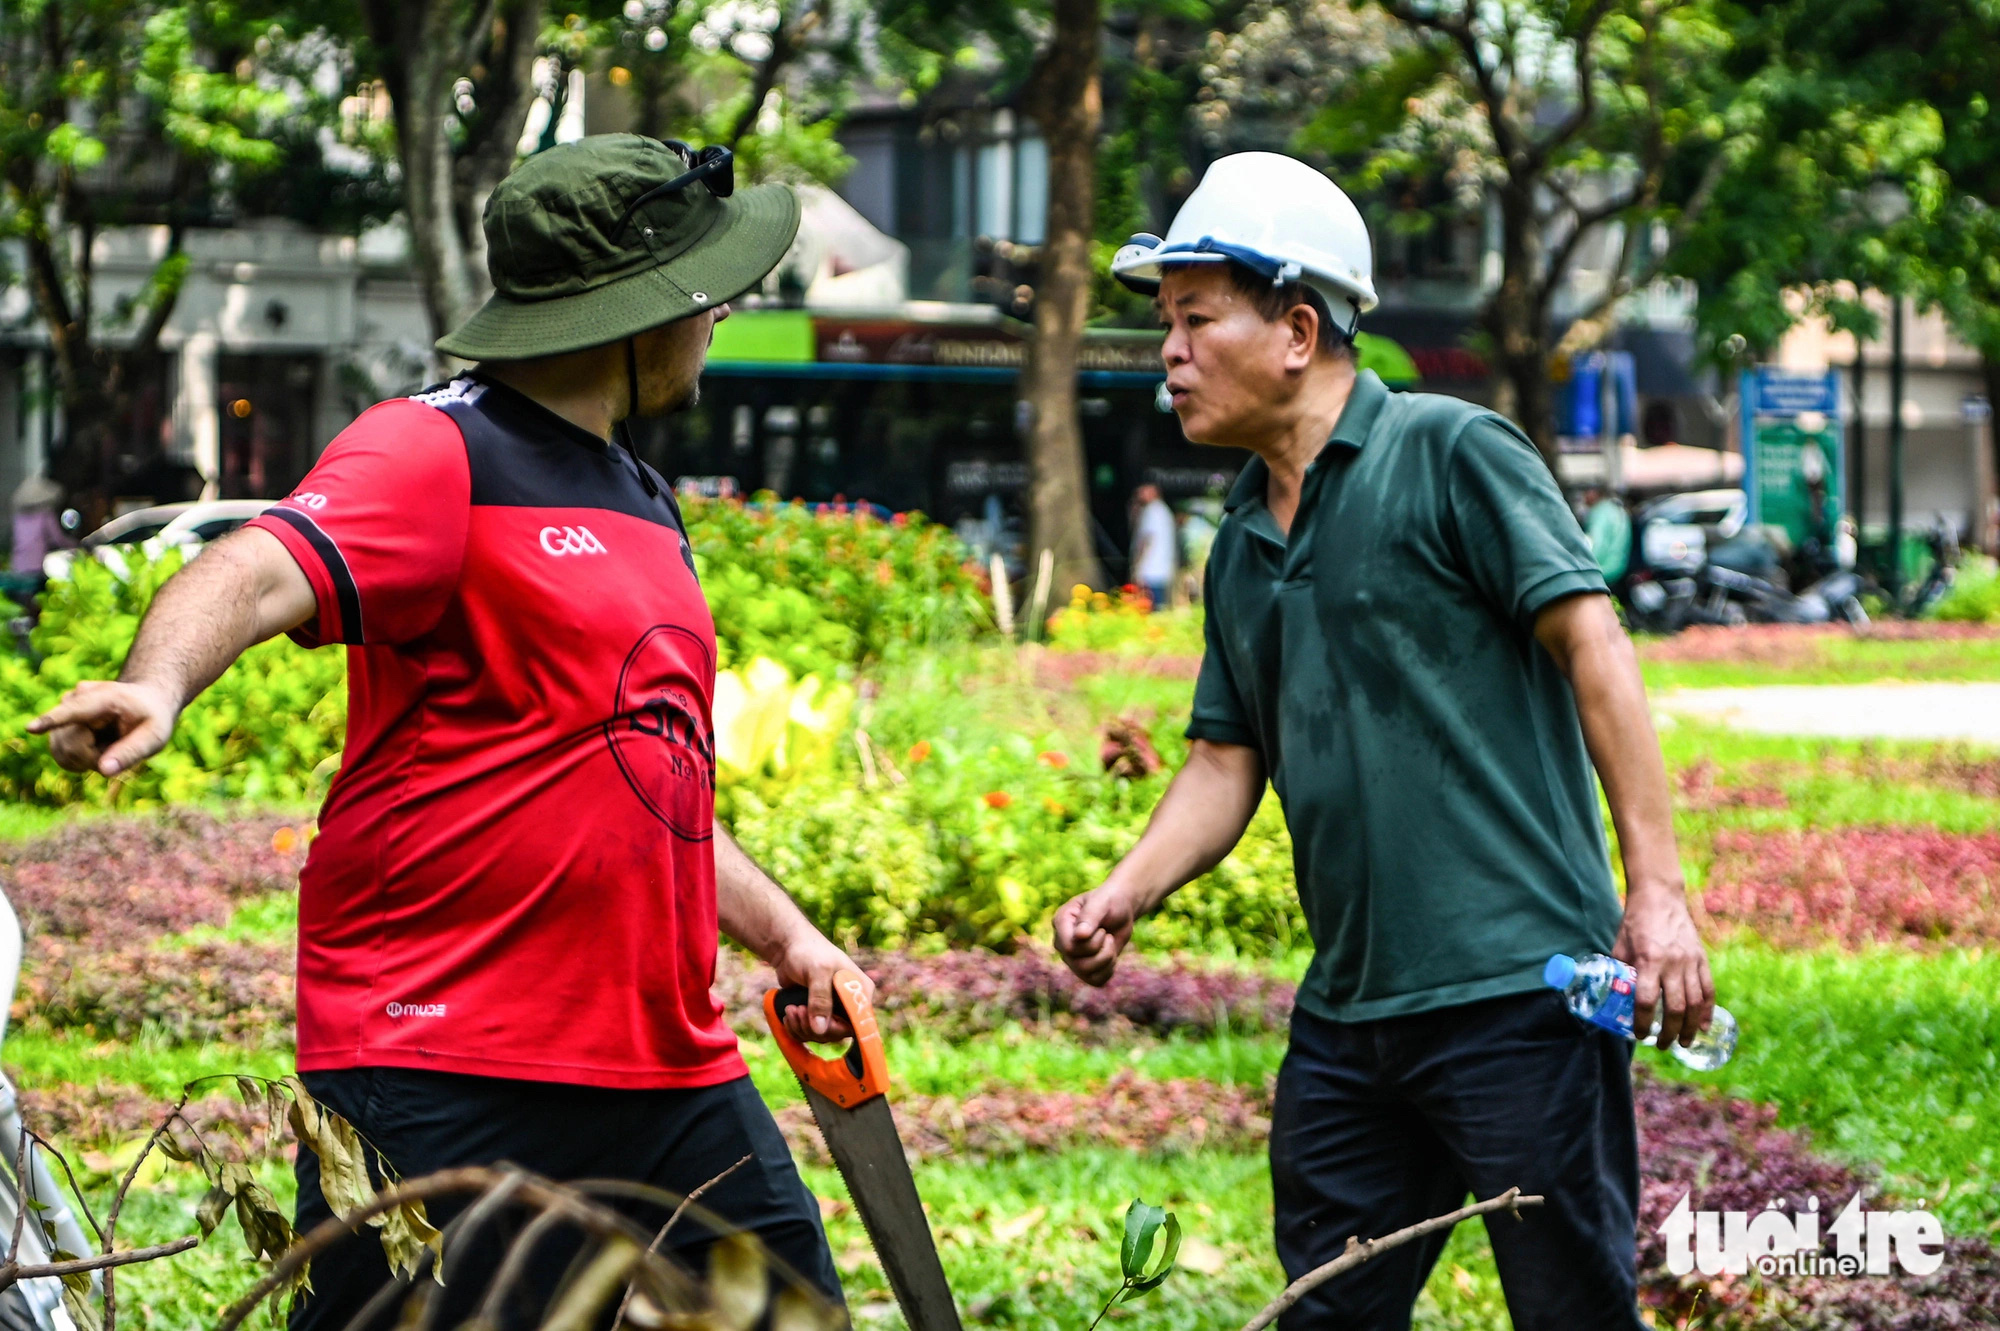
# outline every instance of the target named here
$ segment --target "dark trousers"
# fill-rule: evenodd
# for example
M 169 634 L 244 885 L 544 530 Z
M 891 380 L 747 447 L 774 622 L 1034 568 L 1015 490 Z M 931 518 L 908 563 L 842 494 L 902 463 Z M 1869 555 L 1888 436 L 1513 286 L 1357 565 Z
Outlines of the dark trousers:
M 507 1161 L 556 1180 L 617 1179 L 644 1182 L 684 1196 L 747 1155 L 755 1157 L 699 1199 L 701 1205 L 757 1235 L 771 1252 L 836 1301 L 842 1297 L 815 1200 L 804 1185 L 771 1114 L 747 1077 L 710 1087 L 666 1090 L 620 1090 L 379 1067 L 303 1074 L 307 1087 L 322 1103 L 350 1121 L 404 1179 L 451 1167 Z M 377 1230 L 367 1229 L 311 1263 L 312 1293 L 294 1305 L 291 1331 L 340 1331 L 391 1278 Z M 518 1209 L 491 1225 L 463 1250 L 448 1249 L 442 1311 L 429 1325 L 452 1328 L 470 1320 L 509 1243 L 527 1223 Z M 505 1310 L 502 1327 L 533 1326 L 581 1245 L 573 1229 L 562 1227 L 536 1247 L 524 1284 Z M 297 1228 L 302 1234 L 332 1215 L 321 1191 L 317 1157 L 302 1148 L 297 1157 Z M 665 1247 L 698 1274 L 704 1273 L 714 1235 L 684 1215 Z M 617 1204 L 655 1233 L 671 1212 L 647 1204 Z M 468 1202 L 456 1200 L 428 1205 L 431 1222 L 442 1229 Z M 370 1327 L 396 1326 L 400 1301 Z
M 1545 990 L 1396 1018 L 1336 1024 L 1295 1009 L 1289 1049 L 1278 1078 L 1270 1146 L 1277 1250 L 1289 1280 L 1339 1257 L 1349 1237 L 1376 1238 L 1515 1186 L 1546 1199 L 1541 1207 L 1486 1218 L 1496 1262 L 1515 1331 L 1636 1331 L 1636 1221 L 1638 1178 L 1629 1042 L 1578 1021 L 1554 991 Z M 1318 1287 L 1282 1318 L 1282 1331 L 1407 1331 L 1417 1298 L 1449 1235 L 1442 1232 L 1386 1253 Z

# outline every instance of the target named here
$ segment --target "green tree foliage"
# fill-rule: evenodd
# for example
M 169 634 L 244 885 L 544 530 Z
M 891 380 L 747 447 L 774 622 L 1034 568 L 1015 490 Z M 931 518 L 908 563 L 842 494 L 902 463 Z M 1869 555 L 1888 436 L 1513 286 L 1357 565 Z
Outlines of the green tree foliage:
M 1725 77 L 1739 12 L 1716 0 L 1377 0 L 1393 32 L 1368 32 L 1387 58 L 1331 61 L 1322 110 L 1297 141 L 1367 188 L 1393 194 L 1410 215 L 1399 223 L 1414 230 L 1466 207 L 1474 183 L 1498 216 L 1500 273 L 1478 316 L 1486 348 L 1499 370 L 1499 404 L 1553 457 L 1552 352 L 1595 346 L 1607 332 L 1618 301 L 1659 274 L 1672 250 L 1708 210 L 1721 174 L 1750 143 L 1740 104 L 1747 89 L 1740 77 Z M 1608 249 L 1577 310 L 1558 310 L 1557 300 L 1591 244 Z
M 1983 205 L 1969 200 L 1944 166 L 1947 155 L 1978 154 L 1973 139 L 1947 128 L 1947 108 L 1956 101 L 1962 121 L 1972 98 L 1937 96 L 1963 79 L 1949 68 L 1935 78 L 1931 62 L 1952 65 L 1978 58 L 1960 49 L 1972 34 L 1956 31 L 1965 7 L 1835 3 L 1770 5 L 1743 20 L 1729 73 L 1750 85 L 1742 101 L 1748 149 L 1735 158 L 1715 191 L 1715 203 L 1671 261 L 1672 271 L 1699 284 L 1698 321 L 1705 344 L 1721 359 L 1731 338 L 1750 355 L 1769 351 L 1800 316 L 1824 315 L 1838 326 L 1874 335 L 1877 321 L 1856 296 L 1868 285 L 1915 295 L 1927 276 L 1948 286 L 1953 252 L 1979 232 Z M 1978 256 L 1969 253 L 1957 289 L 1978 304 Z
M 552 58 L 541 88 L 555 106 L 538 148 L 551 147 L 570 70 L 604 73 L 614 96 L 627 98 L 632 130 L 653 137 L 674 137 L 730 147 L 737 155 L 739 177 L 834 184 L 853 166 L 836 139 L 840 117 L 863 70 L 861 30 L 866 8 L 824 0 L 789 0 L 770 6 L 713 3 L 708 0 L 593 0 L 545 28 L 542 49 Z

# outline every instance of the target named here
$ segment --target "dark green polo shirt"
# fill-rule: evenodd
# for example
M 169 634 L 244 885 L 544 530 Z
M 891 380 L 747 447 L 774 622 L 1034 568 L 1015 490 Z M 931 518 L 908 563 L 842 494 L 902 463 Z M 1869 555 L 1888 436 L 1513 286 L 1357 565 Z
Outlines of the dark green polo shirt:
M 1390 394 L 1372 372 L 1362 372 L 1329 442 L 1308 469 L 1288 540 L 1265 505 L 1268 467 L 1253 459 L 1234 486 L 1207 565 L 1207 643 L 1188 736 L 1258 749 L 1294 837 L 1296 880 L 1316 951 L 1297 1000 L 1311 1013 L 1342 1022 L 1405 1014 L 1536 989 L 1550 954 L 1611 950 L 1620 919 L 1594 782 L 1570 685 L 1530 632 L 1537 612 L 1560 597 L 1606 589 L 1588 543 L 1533 445 L 1494 412 L 1432 393 Z

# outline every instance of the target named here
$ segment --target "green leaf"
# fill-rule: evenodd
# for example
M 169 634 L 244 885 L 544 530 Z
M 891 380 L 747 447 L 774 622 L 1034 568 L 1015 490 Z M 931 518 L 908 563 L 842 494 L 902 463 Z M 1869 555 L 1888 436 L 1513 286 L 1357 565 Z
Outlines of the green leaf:
M 1129 1299 L 1159 1287 L 1172 1272 L 1175 1266 L 1182 1237 L 1182 1232 L 1175 1215 L 1170 1212 L 1165 1215 L 1165 1241 L 1160 1261 L 1151 1272 L 1135 1280 L 1128 1275 L 1129 1288 L 1124 1297 Z
M 1161 1208 L 1147 1204 L 1135 1198 L 1127 1212 L 1121 1249 L 1121 1268 L 1126 1281 L 1140 1278 L 1144 1275 L 1156 1233 L 1167 1220 L 1167 1213 Z

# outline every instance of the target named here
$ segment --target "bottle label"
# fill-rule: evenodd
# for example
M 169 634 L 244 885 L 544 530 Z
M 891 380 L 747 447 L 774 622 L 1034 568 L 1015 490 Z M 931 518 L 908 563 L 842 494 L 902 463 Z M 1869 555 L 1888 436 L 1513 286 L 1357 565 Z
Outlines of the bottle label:
M 1604 1028 L 1627 1038 L 1634 1038 L 1634 1008 L 1636 972 L 1619 961 L 1619 972 L 1613 978 L 1603 1002 L 1589 1019 Z

